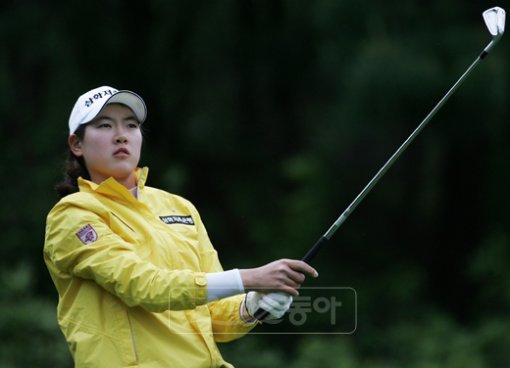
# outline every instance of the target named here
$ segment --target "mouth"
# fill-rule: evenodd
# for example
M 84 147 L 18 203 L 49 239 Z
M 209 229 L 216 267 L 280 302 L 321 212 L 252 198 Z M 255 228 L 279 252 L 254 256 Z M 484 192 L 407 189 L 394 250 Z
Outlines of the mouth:
M 115 157 L 128 157 L 130 154 L 128 149 L 123 147 L 122 147 L 118 149 L 113 153 L 114 158 Z

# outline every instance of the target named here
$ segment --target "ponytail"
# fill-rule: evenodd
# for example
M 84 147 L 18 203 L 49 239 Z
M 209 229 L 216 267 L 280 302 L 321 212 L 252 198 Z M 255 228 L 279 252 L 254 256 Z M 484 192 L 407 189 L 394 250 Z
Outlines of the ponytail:
M 76 156 L 69 150 L 67 158 L 65 162 L 65 171 L 63 180 L 59 182 L 55 185 L 55 190 L 60 199 L 68 195 L 79 191 L 78 182 L 78 178 L 81 177 L 90 181 L 90 176 L 85 164 L 83 157 Z M 74 134 L 78 136 L 82 141 L 85 134 L 85 125 L 83 125 L 78 128 Z

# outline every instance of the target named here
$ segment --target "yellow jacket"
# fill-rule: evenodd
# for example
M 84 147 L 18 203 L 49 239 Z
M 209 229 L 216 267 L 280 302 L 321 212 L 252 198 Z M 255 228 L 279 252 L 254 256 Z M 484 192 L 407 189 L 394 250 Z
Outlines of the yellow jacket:
M 47 219 L 44 258 L 59 295 L 58 322 L 65 336 L 77 367 L 151 367 L 231 367 L 222 357 L 215 342 L 227 342 L 240 337 L 253 328 L 253 324 L 246 324 L 240 319 L 239 310 L 244 294 L 206 304 L 207 293 L 205 273 L 222 271 L 221 265 L 195 207 L 183 198 L 145 185 L 148 169 L 138 169 L 138 201 L 127 189 L 111 178 L 98 185 L 79 178 L 80 191 L 65 197 L 49 212 Z

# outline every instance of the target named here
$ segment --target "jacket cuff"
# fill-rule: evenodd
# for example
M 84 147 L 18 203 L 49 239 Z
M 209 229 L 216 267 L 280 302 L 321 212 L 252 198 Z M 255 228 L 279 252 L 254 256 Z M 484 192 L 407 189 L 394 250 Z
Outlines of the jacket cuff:
M 205 273 L 199 272 L 194 274 L 194 282 L 195 286 L 194 291 L 194 298 L 196 301 L 196 305 L 203 305 L 207 303 L 207 279 Z

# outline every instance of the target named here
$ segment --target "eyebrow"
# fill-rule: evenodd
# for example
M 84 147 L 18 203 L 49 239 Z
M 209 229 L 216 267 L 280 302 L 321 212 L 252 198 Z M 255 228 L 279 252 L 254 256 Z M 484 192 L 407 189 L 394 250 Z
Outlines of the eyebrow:
M 111 121 L 115 120 L 111 117 L 107 115 L 99 114 L 101 115 L 95 116 L 97 117 L 93 119 L 92 122 L 95 122 L 101 120 L 107 120 Z M 136 118 L 134 114 L 132 114 L 122 119 L 122 121 L 129 121 L 133 120 L 139 123 L 138 119 Z

